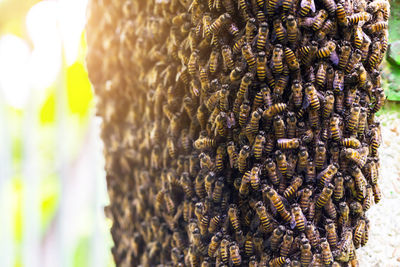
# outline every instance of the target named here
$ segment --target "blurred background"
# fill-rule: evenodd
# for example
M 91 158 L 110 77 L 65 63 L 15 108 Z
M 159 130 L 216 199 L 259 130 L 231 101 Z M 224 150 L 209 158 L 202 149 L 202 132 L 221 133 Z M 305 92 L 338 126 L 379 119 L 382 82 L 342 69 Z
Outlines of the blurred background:
M 94 266 L 99 267 L 114 266 L 110 250 L 112 242 L 109 232 L 111 224 L 104 216 L 103 209 L 107 202 L 102 143 L 99 136 L 101 119 L 95 117 L 94 106 L 95 100 L 85 66 L 86 43 L 84 29 L 87 0 L 60 0 L 56 1 L 22 0 L 0 0 L 0 241 L 0 267 L 23 267 Z M 389 102 L 379 114 L 383 124 L 383 136 L 385 141 L 381 150 L 382 164 L 382 188 L 385 199 L 371 210 L 372 233 L 369 245 L 361 250 L 360 257 L 364 257 L 364 266 L 399 266 L 400 252 L 399 229 L 395 228 L 400 219 L 400 211 L 393 212 L 393 206 L 400 203 L 400 166 L 392 163 L 400 161 L 400 110 L 397 102 L 400 98 L 400 0 L 392 1 L 392 15 L 390 23 L 390 48 L 383 66 L 385 80 L 384 85 Z

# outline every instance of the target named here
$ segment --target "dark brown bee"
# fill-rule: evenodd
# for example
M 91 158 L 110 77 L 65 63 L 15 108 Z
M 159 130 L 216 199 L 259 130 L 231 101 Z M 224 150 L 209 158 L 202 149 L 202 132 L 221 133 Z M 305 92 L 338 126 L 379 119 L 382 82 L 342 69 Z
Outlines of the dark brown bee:
M 283 65 L 282 61 L 283 57 L 283 50 L 282 45 L 278 44 L 274 47 L 274 49 L 272 55 L 272 60 L 273 72 L 277 74 L 278 74 L 282 73 L 283 69 Z
M 251 47 L 250 45 L 245 43 L 242 47 L 242 52 L 243 56 L 245 59 L 250 69 L 253 69 L 256 65 L 256 58 L 252 51 Z
M 321 254 L 322 260 L 325 266 L 330 266 L 333 262 L 333 256 L 331 251 L 330 246 L 327 240 L 325 238 L 321 240 Z
M 271 232 L 273 228 L 270 216 L 271 217 L 267 212 L 265 207 L 261 201 L 258 201 L 255 208 L 256 209 L 257 215 L 258 215 L 264 232 L 267 233 Z
M 301 265 L 304 266 L 309 266 L 313 258 L 312 249 L 308 239 L 304 238 L 301 241 L 300 249 L 301 253 L 300 257 Z
M 294 239 L 293 236 L 293 232 L 289 230 L 286 230 L 286 232 L 284 236 L 283 237 L 282 243 L 280 249 L 280 256 L 283 257 L 288 257 L 292 244 Z
M 262 51 L 258 53 L 257 62 L 257 76 L 260 81 L 264 81 L 266 77 L 266 67 L 267 59 L 264 51 Z
M 270 158 L 269 157 L 266 161 L 266 163 L 265 167 L 267 171 L 270 180 L 274 185 L 278 185 L 279 184 L 279 180 L 276 163 Z
M 297 176 L 298 177 L 295 177 L 291 183 L 285 190 L 283 193 L 283 196 L 287 199 L 289 199 L 293 197 L 296 193 L 300 186 L 302 185 L 303 181 L 301 177 Z
M 291 217 L 289 212 L 286 209 L 283 204 L 283 203 L 278 194 L 274 189 L 270 187 L 266 187 L 265 189 L 266 195 L 271 202 L 272 204 L 280 214 L 285 221 L 289 222 Z
M 232 243 L 229 248 L 230 260 L 232 261 L 233 265 L 238 266 L 240 265 L 242 261 L 240 253 L 239 247 L 236 243 Z
M 324 187 L 321 193 L 316 200 L 316 208 L 320 209 L 325 206 L 325 205 L 329 200 L 333 192 L 334 187 L 332 184 L 328 184 L 328 185 Z
M 224 45 L 223 47 L 222 45 L 221 52 L 225 68 L 229 70 L 232 70 L 234 67 L 234 62 L 232 52 L 229 46 L 228 45 Z
M 292 207 L 292 220 L 291 224 L 296 226 L 295 227 L 300 231 L 304 231 L 305 230 L 305 226 L 306 220 L 304 215 L 303 214 L 302 210 L 298 204 L 294 204 Z
M 323 9 L 320 9 L 316 15 L 313 20 L 312 28 L 315 32 L 316 31 L 320 29 L 327 18 L 328 17 L 328 13 Z M 324 0 L 326 1 L 328 0 Z

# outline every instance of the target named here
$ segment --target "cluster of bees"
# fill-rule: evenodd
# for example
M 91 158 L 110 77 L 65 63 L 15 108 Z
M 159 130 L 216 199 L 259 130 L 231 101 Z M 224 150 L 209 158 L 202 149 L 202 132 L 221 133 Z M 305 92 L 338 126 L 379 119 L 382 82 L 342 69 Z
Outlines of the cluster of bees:
M 358 266 L 355 250 L 368 242 L 369 224 L 366 212 L 372 204 L 380 202 L 381 194 L 378 184 L 379 166 L 378 148 L 381 142 L 380 126 L 374 117 L 385 102 L 379 67 L 388 45 L 388 30 L 389 2 L 385 0 L 161 0 L 154 1 L 110 0 L 90 0 L 88 12 L 88 63 L 89 75 L 97 94 L 97 112 L 103 119 L 102 131 L 110 204 L 104 211 L 113 222 L 112 233 L 115 245 L 112 250 L 116 266 Z

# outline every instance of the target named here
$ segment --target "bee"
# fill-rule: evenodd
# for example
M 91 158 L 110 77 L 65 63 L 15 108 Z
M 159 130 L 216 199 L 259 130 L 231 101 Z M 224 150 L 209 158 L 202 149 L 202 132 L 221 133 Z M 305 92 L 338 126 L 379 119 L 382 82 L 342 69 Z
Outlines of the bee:
M 325 210 L 327 215 L 329 215 L 327 216 L 333 219 L 336 219 L 337 215 L 337 212 L 336 207 L 331 198 L 324 207 Z
M 273 50 L 272 59 L 273 72 L 276 74 L 278 74 L 282 73 L 283 69 L 283 65 L 282 61 L 283 55 L 283 50 L 282 45 L 278 44 L 276 44 Z
M 337 24 L 331 20 L 329 19 L 327 20 L 326 20 L 324 24 L 323 24 L 321 29 L 317 31 L 317 39 L 319 40 L 323 40 L 325 39 L 327 35 L 334 35 L 334 34 L 337 30 Z
M 371 15 L 367 12 L 358 12 L 360 13 L 355 13 L 351 15 L 346 17 L 347 23 L 350 24 L 357 24 L 361 21 L 362 22 L 367 22 L 371 19 Z
M 216 203 L 220 203 L 222 198 L 222 192 L 224 184 L 222 177 L 220 177 L 215 183 L 214 189 L 212 194 L 212 198 L 215 204 Z
M 272 98 L 271 93 L 268 87 L 262 87 L 260 91 L 263 97 L 263 104 L 267 107 L 269 107 L 273 105 L 273 101 Z
M 272 222 L 271 221 L 271 217 L 267 212 L 265 207 L 262 202 L 263 201 L 258 201 L 260 202 L 257 202 L 255 207 L 257 214 L 258 215 L 264 232 L 267 233 L 271 232 L 273 228 Z
M 271 184 L 278 185 L 279 183 L 279 178 L 278 176 L 276 163 L 270 158 L 267 158 L 265 166 L 266 169 L 270 180 L 273 183 Z
M 336 44 L 332 41 L 327 41 L 325 45 L 318 50 L 316 54 L 317 58 L 324 58 L 328 57 L 334 52 L 336 48 Z
M 242 261 L 240 253 L 239 246 L 235 243 L 231 243 L 229 248 L 230 260 L 232 261 L 233 265 L 237 265 L 236 266 L 240 265 Z
M 349 224 L 349 215 L 350 211 L 349 207 L 346 202 L 340 202 L 339 205 L 339 213 L 338 224 L 341 229 L 345 229 Z
M 341 200 L 343 198 L 344 194 L 344 184 L 343 186 L 344 180 L 342 176 L 336 176 L 334 180 L 335 188 L 333 194 L 333 200 L 337 202 Z
M 268 23 L 266 22 L 262 22 L 259 28 L 257 41 L 256 46 L 259 52 L 264 51 L 266 47 L 266 44 L 269 32 Z
M 388 22 L 386 21 L 381 21 L 374 23 L 367 26 L 366 27 L 367 31 L 368 31 L 373 34 L 375 34 L 379 32 L 382 32 L 388 28 Z
M 372 186 L 368 184 L 367 186 L 366 184 L 366 197 L 364 198 L 362 206 L 364 211 L 370 210 L 369 209 L 373 201 L 373 193 Z
M 297 80 L 296 80 L 292 82 L 292 86 L 291 87 L 292 93 L 291 98 L 296 108 L 298 108 L 302 105 L 303 99 L 303 92 L 301 83 Z
M 238 152 L 237 154 L 235 146 L 233 142 L 229 142 L 227 147 L 227 151 L 229 158 L 231 168 L 238 168 Z
M 279 150 L 278 149 L 275 153 L 275 155 L 278 167 L 279 170 L 282 175 L 286 175 L 288 167 L 288 163 L 286 157 L 286 155 Z
M 313 258 L 313 255 L 311 250 L 311 246 L 307 238 L 302 238 L 301 241 L 300 249 L 301 253 L 300 256 L 301 266 L 308 266 L 310 265 Z
M 254 68 L 256 65 L 256 58 L 252 51 L 251 46 L 249 44 L 245 43 L 242 47 L 242 52 L 243 56 L 245 59 L 249 67 L 249 69 L 254 69 Z
M 271 0 L 273 1 L 268 1 L 266 5 L 267 15 L 272 17 L 272 16 L 275 12 L 278 7 L 278 6 L 280 2 L 276 0 Z
M 313 182 L 315 181 L 316 175 L 316 169 L 315 165 L 313 161 L 309 161 L 307 162 L 306 175 L 306 180 L 308 183 Z
M 300 9 L 299 12 L 300 16 L 306 16 L 310 11 L 315 12 L 315 4 L 313 0 L 302 0 L 300 5 Z
M 293 233 L 291 230 L 287 230 L 284 236 L 283 237 L 282 244 L 280 248 L 280 256 L 283 257 L 288 257 L 289 255 L 290 250 L 293 243 L 294 237 L 293 238 Z
M 375 113 L 379 111 L 383 106 L 386 100 L 386 96 L 383 89 L 381 88 L 377 88 L 376 91 L 376 102 L 372 110 L 373 113 Z
M 283 103 L 276 103 L 267 108 L 263 113 L 263 117 L 267 120 L 271 119 L 276 115 L 283 112 L 287 108 L 287 104 Z
M 221 52 L 223 60 L 224 66 L 226 69 L 231 70 L 234 68 L 234 62 L 232 52 L 229 46 L 227 45 L 223 45 L 221 49 L 222 49 Z
M 316 74 L 315 80 L 317 85 L 321 87 L 323 87 L 325 85 L 326 77 L 327 63 L 323 61 L 319 64 L 319 67 Z
M 273 94 L 274 94 L 276 98 L 280 98 L 283 94 L 286 88 L 289 81 L 289 75 L 283 74 L 281 75 L 280 75 L 278 79 L 274 88 Z M 287 66 L 283 66 L 286 68 L 287 68 Z
M 297 120 L 294 113 L 292 112 L 288 112 L 286 120 L 286 124 L 287 126 L 286 130 L 287 136 L 289 139 L 293 139 L 296 136 Z M 296 149 L 298 147 L 297 145 Z
M 359 248 L 361 244 L 361 242 L 365 229 L 365 220 L 363 219 L 362 219 L 358 220 L 358 221 L 354 231 L 353 240 L 355 248 Z
M 336 94 L 341 93 L 343 93 L 342 92 L 344 88 L 344 73 L 341 71 L 339 70 L 335 72 L 333 83 L 333 89 Z M 336 102 L 338 102 L 337 100 Z
M 320 209 L 324 207 L 327 203 L 331 197 L 331 196 L 333 192 L 334 186 L 331 184 L 327 184 L 322 190 L 321 194 L 317 197 L 315 204 L 317 209 Z
M 250 106 L 245 102 L 240 106 L 239 121 L 239 125 L 244 129 L 247 122 L 249 116 L 250 110 Z
M 241 51 L 243 46 L 246 42 L 245 36 L 243 36 L 236 41 L 235 42 L 232 48 L 232 52 L 235 54 L 239 54 Z
M 240 223 L 238 215 L 238 210 L 236 205 L 235 204 L 231 204 L 229 207 L 228 212 L 228 216 L 230 221 L 233 228 L 236 232 L 240 231 Z
M 326 91 L 325 99 L 324 104 L 324 106 L 322 112 L 322 116 L 324 119 L 328 119 L 332 113 L 334 108 L 334 103 L 335 99 L 334 95 L 332 91 Z
M 248 89 L 252 82 L 253 76 L 254 75 L 250 73 L 246 73 L 241 80 L 241 81 L 238 92 L 238 98 L 239 96 L 242 100 L 246 94 L 247 96 Z
M 343 26 L 347 26 L 348 24 L 346 16 L 345 8 L 343 7 L 342 3 L 337 3 L 336 8 L 336 18 L 339 25 Z
M 250 181 L 250 183 L 252 187 L 254 190 L 258 190 L 260 186 L 260 180 L 259 176 L 260 172 L 260 168 L 258 166 L 254 166 L 251 170 Z
M 312 84 L 313 83 L 308 83 L 306 84 L 305 93 L 310 103 L 311 108 L 315 110 L 319 110 L 320 108 L 320 103 L 318 98 L 316 89 L 315 88 Z
M 331 182 L 332 179 L 337 172 L 338 170 L 338 166 L 335 164 L 331 164 L 329 165 L 328 165 L 326 169 L 324 169 L 320 174 L 319 173 L 317 178 L 319 179 L 319 186 L 323 187 L 327 184 Z
M 359 119 L 360 111 L 360 107 L 357 105 L 353 105 L 350 110 L 350 113 L 349 118 L 348 118 L 346 127 L 348 131 L 353 132 L 356 130 L 357 130 L 357 124 Z
M 285 128 L 284 121 L 283 121 L 281 116 L 278 115 L 274 117 L 274 119 L 273 124 L 275 137 L 276 139 L 280 139 L 285 137 Z
M 316 228 L 314 224 L 310 221 L 306 222 L 305 233 L 312 247 L 315 248 L 318 246 L 320 237 L 319 236 L 319 232 Z
M 270 240 L 270 244 L 271 248 L 272 251 L 276 251 L 278 250 L 282 240 L 283 235 L 285 234 L 286 228 L 282 225 L 279 226 L 273 230 Z
M 362 43 L 364 38 L 363 37 L 363 31 L 361 27 L 362 26 L 356 26 L 354 29 L 354 40 L 353 38 L 355 48 L 357 49 L 361 49 Z
M 248 234 L 246 236 L 246 240 L 244 244 L 244 249 L 246 256 L 251 257 L 253 255 L 254 251 L 254 245 L 252 239 L 252 235 L 249 231 Z
M 330 266 L 333 262 L 333 256 L 331 251 L 330 246 L 328 242 L 324 237 L 322 240 L 321 238 L 321 254 L 322 260 L 325 266 Z
M 277 145 L 279 149 L 297 149 L 299 147 L 300 143 L 298 138 L 293 138 L 289 139 L 281 138 L 282 139 L 277 139 Z
M 253 112 L 250 120 L 245 129 L 246 134 L 248 139 L 251 143 L 253 143 L 255 136 L 258 131 L 259 126 L 259 122 L 261 118 L 261 111 L 259 110 L 257 110 Z
M 369 232 L 370 224 L 368 219 L 365 219 L 365 225 L 364 230 L 361 241 L 361 246 L 365 246 L 368 241 L 369 237 Z
M 323 9 L 320 9 L 314 18 L 313 25 L 312 23 L 312 28 L 315 32 L 316 31 L 320 29 L 327 18 L 328 17 L 328 13 Z
M 198 50 L 194 50 L 191 54 L 188 63 L 188 70 L 190 75 L 194 76 L 196 74 L 197 70 L 197 66 L 199 58 L 199 52 Z
M 326 160 L 326 148 L 324 143 L 320 141 L 319 141 L 316 146 L 315 151 L 314 162 L 316 169 L 322 169 L 325 164 Z
M 280 214 L 285 221 L 287 222 L 291 221 L 290 220 L 291 215 L 290 214 L 286 209 L 283 204 L 283 203 L 278 194 L 274 189 L 268 186 L 262 190 L 265 192 L 267 197 L 271 202 L 272 204 Z
M 338 238 L 335 224 L 331 219 L 327 219 L 327 221 L 325 225 L 327 240 L 331 248 L 336 249 L 337 247 Z
M 290 70 L 295 71 L 299 69 L 299 62 L 298 62 L 296 57 L 293 51 L 288 47 L 286 47 L 284 51 L 285 59 L 286 62 Z
M 287 18 L 286 24 L 288 41 L 292 46 L 295 46 L 297 41 L 298 41 L 299 30 L 298 29 L 297 22 L 294 16 L 290 15 Z M 283 2 L 290 2 L 290 0 L 288 1 Z
M 292 204 L 292 218 L 291 225 L 295 225 L 295 226 L 298 230 L 303 232 L 305 230 L 305 226 L 306 220 L 304 215 L 303 214 L 302 210 L 298 204 L 294 204 L 293 206 Z
M 216 72 L 218 68 L 219 54 L 218 50 L 214 49 L 211 52 L 209 60 L 209 72 L 212 74 L 216 73 Z
M 381 55 L 382 44 L 379 42 L 374 42 L 372 45 L 371 52 L 370 54 L 367 62 L 369 67 L 371 70 L 375 68 L 378 63 L 379 58 Z
M 299 50 L 299 51 L 301 58 L 301 63 L 307 67 L 312 63 L 316 56 L 318 51 L 318 43 L 312 40 L 311 45 L 302 47 Z
M 308 162 L 308 151 L 306 147 L 302 146 L 301 146 L 298 153 L 298 157 L 297 168 L 299 172 L 306 170 Z
M 266 77 L 266 67 L 267 59 L 264 51 L 262 51 L 258 53 L 257 62 L 257 76 L 260 81 L 264 81 Z
M 358 49 L 357 48 L 350 58 L 345 69 L 345 70 L 346 73 L 350 73 L 354 68 L 356 64 L 360 62 L 362 55 L 361 51 Z
M 225 13 L 221 15 L 213 22 L 211 24 L 209 27 L 209 30 L 211 34 L 218 34 L 224 24 L 226 24 L 230 19 L 231 21 L 231 16 L 227 13 Z
M 269 266 L 283 266 L 287 260 L 287 258 L 283 257 L 278 257 L 271 259 L 269 262 Z
M 238 160 L 238 168 L 241 173 L 244 173 L 247 167 L 247 160 L 250 155 L 250 147 L 246 145 L 247 146 L 243 146 L 239 153 Z
M 210 257 L 214 257 L 214 255 L 218 248 L 220 244 L 222 238 L 222 234 L 223 233 L 219 232 L 212 236 L 208 249 L 208 256 Z
M 255 138 L 255 140 L 253 146 L 253 155 L 256 160 L 260 160 L 262 157 L 263 151 L 263 147 L 265 143 L 265 137 L 264 135 L 259 133 Z
M 229 33 L 235 38 L 238 38 L 239 34 L 239 30 L 236 24 L 232 22 L 231 22 L 227 28 Z
M 252 43 L 256 35 L 257 28 L 255 24 L 256 22 L 254 18 L 251 18 L 247 20 L 246 21 L 245 31 L 246 41 L 249 45 L 250 44 Z
M 303 182 L 302 178 L 300 176 L 296 176 L 291 183 L 285 190 L 283 193 L 283 196 L 287 199 L 289 199 L 293 197 L 296 193 L 299 187 L 301 187 L 301 186 Z

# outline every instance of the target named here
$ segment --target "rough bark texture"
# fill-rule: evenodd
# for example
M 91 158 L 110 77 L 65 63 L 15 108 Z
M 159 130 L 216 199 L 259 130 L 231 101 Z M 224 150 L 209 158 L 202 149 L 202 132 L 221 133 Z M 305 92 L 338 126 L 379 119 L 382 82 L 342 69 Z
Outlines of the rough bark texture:
M 123 1 L 91 0 L 88 11 L 88 73 L 97 93 L 97 112 L 103 119 L 102 133 L 110 204 L 104 211 L 113 222 L 111 231 L 115 243 L 113 254 L 117 266 L 337 266 L 358 266 L 355 249 L 367 243 L 369 226 L 365 211 L 381 198 L 378 183 L 380 127 L 374 116 L 384 103 L 385 96 L 380 84 L 379 66 L 387 47 L 387 22 L 390 4 L 384 0 L 365 1 L 303 0 L 193 0 Z

